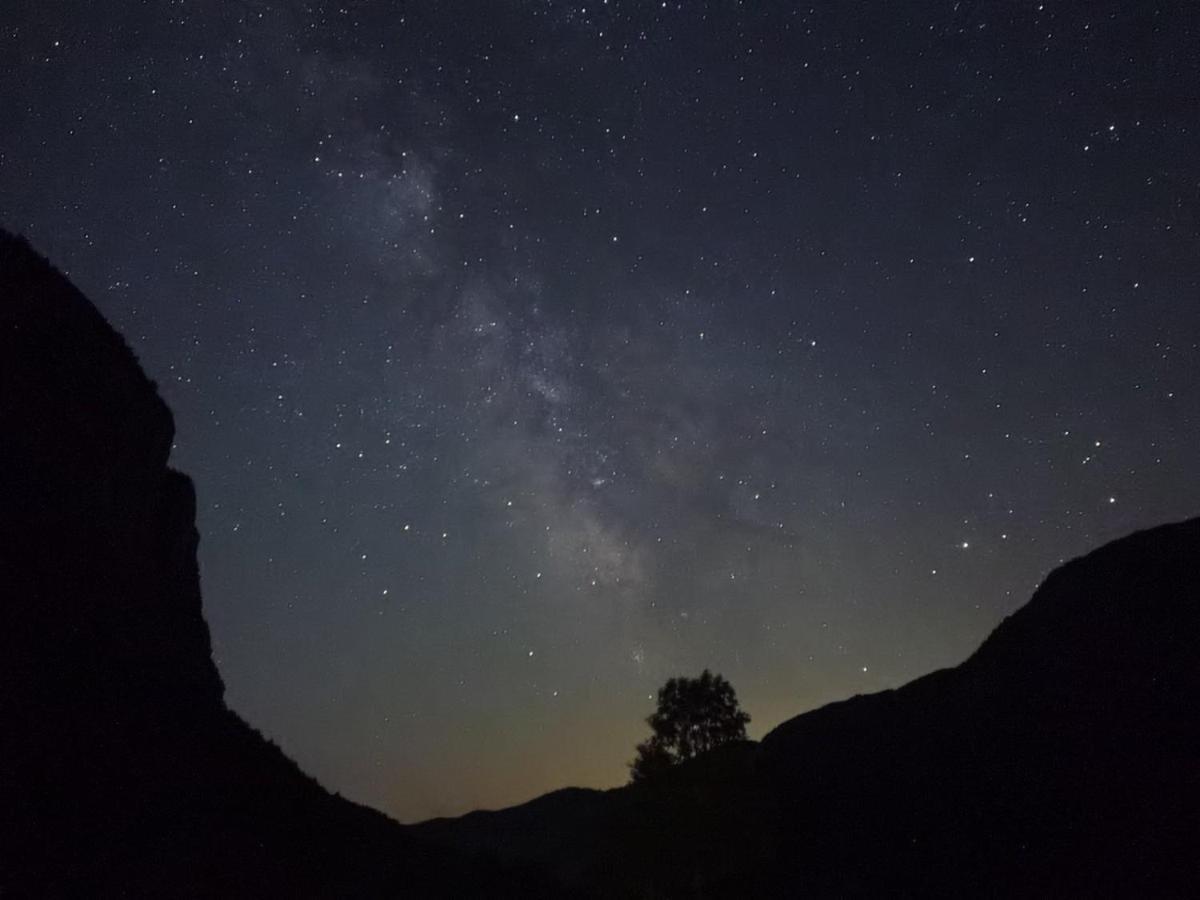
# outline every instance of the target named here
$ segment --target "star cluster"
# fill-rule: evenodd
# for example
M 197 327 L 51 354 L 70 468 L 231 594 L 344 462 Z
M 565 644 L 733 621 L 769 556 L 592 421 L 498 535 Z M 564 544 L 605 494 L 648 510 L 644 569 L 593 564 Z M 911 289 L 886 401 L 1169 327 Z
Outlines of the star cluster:
M 632 0 L 455 2 L 17 3 L 0 19 L 0 218 L 53 258 L 127 336 L 177 415 L 174 463 L 197 481 L 205 607 L 230 703 L 329 786 L 405 820 L 511 803 L 566 784 L 619 784 L 656 688 L 670 675 L 719 670 L 736 685 L 756 737 L 789 715 L 853 693 L 881 689 L 960 660 L 1062 560 L 1127 531 L 1199 511 L 1200 382 L 1199 15 L 1188 3 L 645 3 Z

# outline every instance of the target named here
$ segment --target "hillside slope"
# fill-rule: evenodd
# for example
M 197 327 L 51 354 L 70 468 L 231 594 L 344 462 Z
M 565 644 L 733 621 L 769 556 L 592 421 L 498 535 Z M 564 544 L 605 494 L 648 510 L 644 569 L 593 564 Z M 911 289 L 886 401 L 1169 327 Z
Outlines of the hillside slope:
M 969 896 L 1200 896 L 1200 718 L 1200 518 L 1141 532 L 1107 545 L 1052 572 L 1026 606 L 1003 622 L 967 661 L 894 690 L 835 703 L 785 722 L 756 745 L 740 745 L 670 772 L 660 782 L 527 804 L 516 809 L 425 823 L 420 832 L 449 845 L 480 849 L 547 868 L 573 893 L 610 897 Z

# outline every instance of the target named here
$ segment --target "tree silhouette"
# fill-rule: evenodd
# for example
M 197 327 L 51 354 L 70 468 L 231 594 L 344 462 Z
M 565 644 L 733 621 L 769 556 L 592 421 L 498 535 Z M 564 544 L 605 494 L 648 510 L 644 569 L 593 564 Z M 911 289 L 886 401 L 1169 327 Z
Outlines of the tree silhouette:
M 750 720 L 749 715 L 739 709 L 735 691 L 729 682 L 705 669 L 698 678 L 672 678 L 658 691 L 657 710 L 646 719 L 653 732 L 651 737 L 637 745 L 637 756 L 630 765 L 632 782 L 642 781 L 676 764 L 730 741 L 746 739 L 745 726 Z

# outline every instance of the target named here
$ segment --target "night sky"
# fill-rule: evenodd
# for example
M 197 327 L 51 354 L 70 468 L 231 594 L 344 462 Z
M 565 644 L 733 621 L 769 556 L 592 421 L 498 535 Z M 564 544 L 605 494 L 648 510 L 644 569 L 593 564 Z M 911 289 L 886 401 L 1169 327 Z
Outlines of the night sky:
M 406 821 L 521 801 L 558 786 L 620 784 L 663 680 L 710 666 L 735 684 L 756 738 L 787 717 L 854 693 L 880 690 L 961 660 L 1061 561 L 1133 529 L 1200 513 L 1200 11 L 1193 2 L 831 2 L 819 4 L 521 0 L 462 2 L 4 2 L 0 18 L 0 223 L 29 236 L 123 331 L 177 415 L 174 463 L 197 482 L 204 605 L 230 704 L 328 786 Z

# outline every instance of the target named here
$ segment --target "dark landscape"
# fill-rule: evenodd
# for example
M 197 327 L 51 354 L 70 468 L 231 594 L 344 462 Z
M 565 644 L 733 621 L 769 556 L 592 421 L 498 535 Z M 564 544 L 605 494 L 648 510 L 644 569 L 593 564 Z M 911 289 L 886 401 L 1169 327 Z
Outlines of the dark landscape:
M 0 235 L 0 723 L 0 896 L 792 897 L 1059 896 L 1186 897 L 1200 894 L 1200 653 L 1200 518 L 1139 532 L 1063 565 L 964 662 L 891 690 L 834 703 L 785 722 L 758 741 L 728 744 L 646 782 L 607 791 L 564 789 L 515 808 L 405 826 L 326 791 L 227 706 L 201 607 L 194 492 L 189 478 L 167 466 L 174 434 L 173 416 L 123 340 L 89 301 L 18 236 Z

